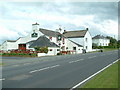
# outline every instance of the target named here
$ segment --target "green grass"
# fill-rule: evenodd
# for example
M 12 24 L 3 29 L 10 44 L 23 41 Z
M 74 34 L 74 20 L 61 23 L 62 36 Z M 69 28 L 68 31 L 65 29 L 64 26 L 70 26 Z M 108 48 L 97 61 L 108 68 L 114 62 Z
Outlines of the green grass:
M 0 63 L 0 66 L 3 66 L 4 64 L 5 63 Z
M 107 51 L 118 50 L 117 48 L 104 48 L 104 51 Z
M 82 88 L 118 88 L 118 62 L 114 64 L 102 72 L 97 75 L 89 81 L 84 85 L 83 84 Z

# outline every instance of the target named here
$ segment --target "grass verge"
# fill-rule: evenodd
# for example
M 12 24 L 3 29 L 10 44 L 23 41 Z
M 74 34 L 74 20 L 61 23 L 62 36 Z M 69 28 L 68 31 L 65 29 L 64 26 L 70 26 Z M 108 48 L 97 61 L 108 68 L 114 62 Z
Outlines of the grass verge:
M 3 66 L 4 64 L 5 63 L 0 63 L 0 66 Z
M 107 51 L 118 50 L 117 48 L 104 48 L 104 51 Z
M 83 84 L 82 88 L 118 88 L 118 63 L 120 63 L 120 61 L 116 63 L 109 67 L 105 70 L 97 75 L 89 81 L 84 85 Z

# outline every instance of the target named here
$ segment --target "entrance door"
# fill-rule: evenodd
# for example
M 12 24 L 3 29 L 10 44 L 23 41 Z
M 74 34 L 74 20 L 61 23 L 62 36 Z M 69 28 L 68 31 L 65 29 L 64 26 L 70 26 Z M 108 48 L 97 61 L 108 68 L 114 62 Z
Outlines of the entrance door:
M 24 51 L 26 50 L 26 44 L 19 44 L 18 49 Z

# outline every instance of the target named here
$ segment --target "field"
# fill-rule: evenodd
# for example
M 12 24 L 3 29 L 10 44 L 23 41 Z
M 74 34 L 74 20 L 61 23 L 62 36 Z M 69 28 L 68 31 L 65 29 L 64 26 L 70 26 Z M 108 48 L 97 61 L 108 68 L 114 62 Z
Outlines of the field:
M 82 88 L 118 88 L 118 63 L 120 63 L 120 61 L 116 63 L 111 66 L 99 74 L 89 81 L 84 85 L 83 86 Z

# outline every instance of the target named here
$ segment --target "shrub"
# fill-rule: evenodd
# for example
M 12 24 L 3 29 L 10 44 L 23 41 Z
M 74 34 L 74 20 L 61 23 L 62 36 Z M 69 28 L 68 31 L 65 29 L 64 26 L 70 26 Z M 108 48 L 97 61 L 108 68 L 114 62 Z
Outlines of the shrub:
M 62 55 L 62 53 L 57 53 L 57 55 Z
M 48 53 L 48 47 L 36 47 L 34 48 L 36 52 L 37 50 L 39 53 L 39 51 L 43 53 Z

